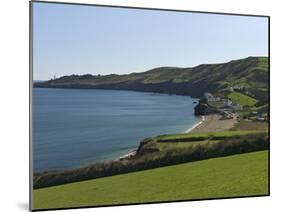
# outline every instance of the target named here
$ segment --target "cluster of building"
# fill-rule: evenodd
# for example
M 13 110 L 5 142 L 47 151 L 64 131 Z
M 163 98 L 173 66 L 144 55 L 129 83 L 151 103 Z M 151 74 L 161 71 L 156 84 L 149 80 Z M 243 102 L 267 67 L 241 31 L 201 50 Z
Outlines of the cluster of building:
M 267 119 L 267 114 L 265 113 L 254 112 L 256 111 L 252 112 L 252 115 L 255 115 L 255 119 L 259 121 L 266 121 Z
M 221 99 L 220 97 L 216 97 L 210 93 L 205 93 L 204 96 L 205 100 L 206 98 L 207 103 L 218 102 L 222 102 L 222 106 L 220 108 L 221 110 L 233 112 L 239 111 L 243 109 L 243 106 L 237 103 L 232 102 L 231 100 L 226 98 L 227 99 Z
M 216 107 L 215 111 L 219 113 L 226 119 L 231 119 L 235 117 L 235 113 L 239 111 L 243 110 L 243 106 L 239 104 L 234 102 L 227 98 L 223 98 L 217 97 L 213 95 L 210 93 L 205 93 L 203 97 L 208 105 L 216 105 L 213 103 L 218 103 Z M 255 112 L 251 112 L 253 113 L 251 114 L 255 116 L 255 120 L 262 121 L 266 121 L 267 119 L 267 114 L 265 113 Z
M 204 93 L 204 97 L 202 98 L 205 98 L 207 102 L 216 102 L 221 100 L 221 98 L 220 97 L 216 97 L 214 96 L 210 93 Z
M 230 119 L 234 118 L 234 113 L 243 109 L 243 106 L 234 102 L 227 98 L 222 99 L 213 95 L 210 93 L 205 93 L 203 97 L 209 105 L 212 105 L 212 103 L 219 103 L 216 109 L 216 111 L 222 115 L 224 119 Z

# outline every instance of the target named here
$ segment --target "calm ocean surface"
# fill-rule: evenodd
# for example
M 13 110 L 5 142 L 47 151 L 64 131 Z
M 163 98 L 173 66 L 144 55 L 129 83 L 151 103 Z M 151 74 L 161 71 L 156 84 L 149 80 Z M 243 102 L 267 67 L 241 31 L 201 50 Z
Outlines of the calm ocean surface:
M 55 89 L 35 88 L 33 91 L 33 134 L 34 156 L 34 169 L 36 172 L 56 169 L 72 168 L 87 164 L 91 162 L 115 159 L 131 150 L 136 148 L 141 140 L 147 137 L 163 134 L 183 132 L 201 120 L 193 115 L 193 110 L 194 106 L 193 102 L 198 100 L 189 97 L 183 96 L 127 91 L 103 90 Z

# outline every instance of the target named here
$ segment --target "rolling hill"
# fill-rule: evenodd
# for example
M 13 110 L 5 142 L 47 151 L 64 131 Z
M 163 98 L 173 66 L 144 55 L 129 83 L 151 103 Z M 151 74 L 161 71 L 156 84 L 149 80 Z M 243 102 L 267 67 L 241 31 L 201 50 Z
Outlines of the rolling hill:
M 111 89 L 128 90 L 154 92 L 173 94 L 186 95 L 199 98 L 206 92 L 218 93 L 222 94 L 229 91 L 230 88 L 237 88 L 242 92 L 262 102 L 267 101 L 268 95 L 268 80 L 269 76 L 268 67 L 268 57 L 249 57 L 244 59 L 230 61 L 230 62 L 218 64 L 205 64 L 190 68 L 166 67 L 161 67 L 140 73 L 134 73 L 123 75 L 114 74 L 101 76 L 88 74 L 84 75 L 75 75 L 65 76 L 47 81 L 34 83 L 34 87 L 61 88 L 74 88 L 87 89 L 91 88 L 98 89 Z

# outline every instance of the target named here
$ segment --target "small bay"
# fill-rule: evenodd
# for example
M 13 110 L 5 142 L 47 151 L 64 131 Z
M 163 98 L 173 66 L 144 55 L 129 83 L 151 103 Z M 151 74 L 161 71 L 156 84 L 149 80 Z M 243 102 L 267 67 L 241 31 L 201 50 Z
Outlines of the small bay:
M 33 132 L 34 170 L 35 172 L 79 167 L 88 163 L 115 159 L 125 154 L 129 151 L 136 148 L 141 140 L 148 137 L 172 133 L 180 133 L 185 131 L 200 121 L 200 117 L 194 116 L 194 103 L 199 100 L 186 96 L 171 95 L 143 92 L 93 89 L 65 89 L 43 88 L 33 88 Z

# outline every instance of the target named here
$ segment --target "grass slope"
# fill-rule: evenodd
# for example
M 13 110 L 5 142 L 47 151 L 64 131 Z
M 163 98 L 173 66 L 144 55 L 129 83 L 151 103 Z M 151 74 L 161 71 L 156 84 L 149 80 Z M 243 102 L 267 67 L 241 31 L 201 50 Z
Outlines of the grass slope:
M 257 100 L 244 94 L 237 92 L 230 92 L 232 93 L 228 94 L 228 98 L 229 98 L 234 102 L 239 103 L 241 105 L 246 106 L 250 106 L 250 107 L 254 106 L 257 102 Z
M 40 189 L 34 190 L 34 209 L 75 207 L 135 203 L 181 200 L 242 196 L 255 195 L 264 195 L 268 194 L 268 151 L 257 152 L 225 157 L 166 167 L 132 173 L 97 179 Z
M 215 132 L 205 133 L 184 133 L 180 134 L 162 135 L 158 136 L 155 138 L 159 141 L 165 141 L 181 139 L 187 139 L 194 140 L 202 138 L 201 139 L 201 140 L 206 139 L 210 137 L 224 138 L 227 137 L 240 136 L 252 134 L 257 134 L 266 132 L 266 130 L 262 131 L 252 130 L 246 130 L 232 131 L 228 130 L 230 131 Z

